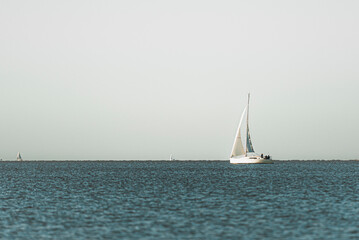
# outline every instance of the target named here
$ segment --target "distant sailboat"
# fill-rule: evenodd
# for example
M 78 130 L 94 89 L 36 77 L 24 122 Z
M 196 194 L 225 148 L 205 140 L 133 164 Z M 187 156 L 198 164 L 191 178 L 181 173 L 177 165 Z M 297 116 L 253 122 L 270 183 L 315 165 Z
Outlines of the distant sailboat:
M 235 139 L 233 146 L 232 151 L 230 158 L 230 163 L 235 164 L 257 164 L 255 163 L 269 164 L 273 163 L 273 161 L 270 156 L 263 156 L 263 154 L 259 155 L 260 154 L 255 153 L 252 143 L 249 131 L 249 125 L 248 121 L 249 117 L 249 100 L 250 96 L 248 93 L 248 103 L 243 112 L 240 121 Z M 241 135 L 241 127 L 243 119 L 246 114 L 246 118 L 245 141 L 245 147 L 243 147 Z
M 172 156 L 172 153 L 170 156 L 170 161 L 174 161 L 175 160 Z
M 20 152 L 18 152 L 17 155 L 17 161 L 23 161 L 22 157 L 21 156 Z

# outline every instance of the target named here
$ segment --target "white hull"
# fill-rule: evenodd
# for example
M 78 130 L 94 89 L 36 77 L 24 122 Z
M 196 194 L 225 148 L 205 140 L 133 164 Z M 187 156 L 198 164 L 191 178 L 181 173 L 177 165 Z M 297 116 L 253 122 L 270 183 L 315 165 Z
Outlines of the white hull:
M 236 158 L 237 157 L 230 158 L 230 163 L 233 164 L 272 164 L 274 163 L 272 159 L 267 159 L 259 157 L 255 157 L 249 156 L 248 157 L 244 157 Z

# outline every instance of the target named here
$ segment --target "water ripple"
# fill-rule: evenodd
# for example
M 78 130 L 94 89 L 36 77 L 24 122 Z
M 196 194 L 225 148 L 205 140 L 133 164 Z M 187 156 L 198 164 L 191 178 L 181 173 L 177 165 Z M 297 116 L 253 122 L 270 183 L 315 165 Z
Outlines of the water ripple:
M 286 162 L 269 165 L 232 165 L 227 162 L 20 162 L 2 162 L 0 168 L 0 238 L 13 239 L 96 239 L 100 238 L 111 239 L 274 239 L 359 239 L 359 165 L 355 162 L 337 162 Z

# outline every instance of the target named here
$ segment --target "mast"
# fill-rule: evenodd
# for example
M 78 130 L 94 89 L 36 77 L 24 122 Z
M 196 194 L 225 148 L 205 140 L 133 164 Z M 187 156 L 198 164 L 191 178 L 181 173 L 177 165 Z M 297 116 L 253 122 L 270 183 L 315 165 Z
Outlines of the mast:
M 249 125 L 248 121 L 249 117 L 249 107 L 250 93 L 248 93 L 248 97 L 247 110 L 247 117 L 246 121 L 247 119 L 246 126 L 246 133 L 245 137 L 246 135 L 245 142 L 245 158 L 247 155 L 248 149 L 247 151 L 248 145 L 247 147 L 248 143 L 248 133 Z

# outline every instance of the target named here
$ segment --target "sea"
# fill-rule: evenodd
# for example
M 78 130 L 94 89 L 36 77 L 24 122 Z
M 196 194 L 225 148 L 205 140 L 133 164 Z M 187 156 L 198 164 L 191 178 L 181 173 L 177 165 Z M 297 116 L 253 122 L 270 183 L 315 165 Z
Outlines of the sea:
M 39 161 L 8 162 L 2 161 L 0 165 L 0 239 L 359 239 L 359 161 L 278 161 L 270 165 L 234 165 L 226 161 Z

